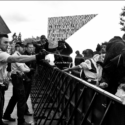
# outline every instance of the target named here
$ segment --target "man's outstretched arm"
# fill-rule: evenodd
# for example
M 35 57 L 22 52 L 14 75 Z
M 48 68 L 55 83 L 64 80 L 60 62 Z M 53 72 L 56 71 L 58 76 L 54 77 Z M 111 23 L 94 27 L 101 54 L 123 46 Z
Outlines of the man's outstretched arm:
M 22 63 L 29 62 L 35 60 L 38 62 L 42 59 L 45 59 L 45 56 L 48 54 L 45 52 L 41 52 L 35 55 L 29 55 L 31 56 L 26 55 L 14 56 L 13 55 L 8 57 L 7 62 L 9 63 L 13 63 L 17 62 Z

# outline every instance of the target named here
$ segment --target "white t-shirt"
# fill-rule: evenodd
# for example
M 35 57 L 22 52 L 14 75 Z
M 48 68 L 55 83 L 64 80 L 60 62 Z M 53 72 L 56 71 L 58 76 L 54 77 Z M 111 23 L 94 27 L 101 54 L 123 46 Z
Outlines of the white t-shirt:
M 8 52 L 2 52 L 4 51 L 0 50 L 0 84 L 3 84 L 2 80 L 3 81 L 7 76 L 7 69 L 6 71 L 7 65 L 7 60 L 10 55 L 11 54 L 6 53 Z
M 102 67 L 99 65 L 97 65 L 96 60 L 93 58 L 89 59 L 91 60 L 86 60 L 86 61 L 81 63 L 79 66 L 79 67 L 83 69 L 85 76 L 89 79 L 94 79 L 98 81 L 100 81 L 102 76 Z M 90 71 L 92 70 L 92 63 L 93 63 L 95 70 L 94 68 L 95 72 Z
M 12 63 L 11 66 L 12 70 L 12 74 L 16 73 L 17 72 L 21 74 L 23 74 L 25 72 L 29 72 L 30 70 L 30 68 L 24 63 Z M 18 51 L 14 51 L 16 52 L 11 56 L 20 56 L 21 55 Z

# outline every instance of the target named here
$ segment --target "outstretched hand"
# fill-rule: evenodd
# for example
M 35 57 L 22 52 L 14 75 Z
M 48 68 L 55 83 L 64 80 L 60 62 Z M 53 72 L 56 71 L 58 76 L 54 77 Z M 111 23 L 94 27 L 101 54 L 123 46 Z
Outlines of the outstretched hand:
M 105 82 L 101 82 L 103 83 L 100 83 L 99 87 L 103 88 L 107 88 L 108 86 L 109 85 Z
M 36 55 L 36 62 L 38 63 L 43 59 L 45 59 L 45 56 L 49 53 L 47 51 L 43 49 L 43 50 Z
M 41 52 L 46 55 L 50 53 L 44 49 L 42 49 Z

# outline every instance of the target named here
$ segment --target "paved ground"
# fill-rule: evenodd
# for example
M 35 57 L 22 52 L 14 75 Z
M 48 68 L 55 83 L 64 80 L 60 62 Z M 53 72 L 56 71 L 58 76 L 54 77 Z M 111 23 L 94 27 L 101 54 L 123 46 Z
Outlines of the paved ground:
M 4 111 L 5 109 L 12 94 L 12 86 L 10 83 L 9 89 L 6 91 L 5 96 L 5 100 Z M 33 123 L 33 117 L 31 116 L 25 116 L 25 120 L 28 122 Z M 13 112 L 12 115 L 13 118 L 17 118 L 17 107 L 16 106 Z M 30 98 L 28 100 L 28 104 L 30 112 L 33 112 Z M 10 122 L 6 121 L 5 122 L 9 124 L 7 125 L 17 125 L 17 122 Z

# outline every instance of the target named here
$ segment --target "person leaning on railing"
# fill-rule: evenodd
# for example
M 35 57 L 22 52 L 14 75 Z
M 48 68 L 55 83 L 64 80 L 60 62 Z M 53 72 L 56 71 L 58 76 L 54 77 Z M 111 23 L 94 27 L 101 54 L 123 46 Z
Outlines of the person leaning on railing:
M 93 56 L 94 53 L 93 52 L 91 49 L 86 49 L 84 52 L 84 57 L 85 61 L 78 65 L 70 68 L 65 69 L 62 71 L 71 71 L 75 70 L 82 69 L 81 76 L 82 79 L 91 83 L 95 85 L 99 85 L 99 83 L 101 79 L 102 70 L 101 67 L 98 67 L 97 63 L 94 57 Z

